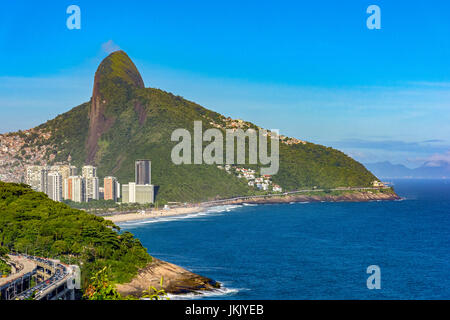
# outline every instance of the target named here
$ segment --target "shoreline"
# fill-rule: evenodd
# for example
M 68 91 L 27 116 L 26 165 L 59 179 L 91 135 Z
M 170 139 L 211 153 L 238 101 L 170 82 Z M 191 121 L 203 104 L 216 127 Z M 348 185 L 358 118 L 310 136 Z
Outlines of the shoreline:
M 390 193 L 376 192 L 376 193 L 369 190 L 355 191 L 349 192 L 339 195 L 318 195 L 294 194 L 265 197 L 259 196 L 228 199 L 200 203 L 195 205 L 190 205 L 182 207 L 177 207 L 165 209 L 145 211 L 145 213 L 136 212 L 122 214 L 118 213 L 110 215 L 102 217 L 115 223 L 119 223 L 136 221 L 150 219 L 154 219 L 194 214 L 202 212 L 211 207 L 226 205 L 261 204 L 278 204 L 302 202 L 358 202 L 381 201 L 392 201 L 402 199 L 394 192 Z
M 167 209 L 157 210 L 145 211 L 145 213 L 140 213 L 138 212 L 134 213 L 116 214 L 107 216 L 103 216 L 103 218 L 111 221 L 114 223 L 128 222 L 155 218 L 160 218 L 171 217 L 175 216 L 192 214 L 201 212 L 206 208 L 202 206 L 190 206 L 188 207 L 180 207 Z
M 217 201 L 206 202 L 195 205 L 152 211 L 148 213 L 134 213 L 104 217 L 114 222 L 122 222 L 162 218 L 180 215 L 188 215 L 203 212 L 208 208 L 227 205 L 262 204 L 283 204 L 299 202 L 357 202 L 380 201 L 390 201 L 402 199 L 394 192 L 388 192 L 368 190 L 348 191 L 338 194 L 286 194 L 278 196 L 264 197 L 250 197 L 236 198 Z M 160 279 L 164 279 L 163 287 L 166 292 L 181 299 L 186 295 L 194 297 L 203 293 L 226 292 L 226 288 L 223 288 L 222 284 L 210 278 L 199 275 L 189 271 L 184 268 L 162 260 L 152 257 L 152 262 L 140 270 L 137 275 L 130 282 L 116 285 L 118 290 L 123 296 L 129 296 L 140 297 L 144 291 L 150 286 L 158 287 Z
M 246 203 L 247 204 L 283 204 L 288 203 L 311 202 L 359 202 L 382 201 L 392 201 L 402 199 L 397 194 L 393 193 L 389 194 L 381 193 L 373 193 L 369 191 L 362 192 L 355 192 L 339 195 L 305 195 L 297 194 L 266 198 L 253 198 L 232 200 L 222 203 L 222 205 L 237 205 Z
M 192 294 L 199 295 L 205 292 L 211 292 L 222 288 L 221 284 L 209 278 L 194 273 L 180 266 L 152 257 L 152 261 L 146 266 L 138 271 L 138 273 L 130 282 L 116 285 L 118 292 L 124 296 L 133 296 L 139 298 L 142 296 L 143 291 L 152 286 L 156 288 L 160 288 L 160 282 L 163 278 L 163 283 L 162 287 L 166 293 L 174 295 Z

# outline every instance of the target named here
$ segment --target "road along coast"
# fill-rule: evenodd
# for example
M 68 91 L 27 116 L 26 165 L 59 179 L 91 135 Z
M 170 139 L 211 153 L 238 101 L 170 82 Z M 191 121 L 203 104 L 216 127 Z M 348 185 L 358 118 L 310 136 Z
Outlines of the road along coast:
M 118 223 L 150 219 L 155 219 L 180 215 L 187 215 L 201 212 L 210 207 L 225 205 L 248 204 L 270 204 L 300 202 L 356 202 L 379 201 L 389 201 L 402 199 L 390 188 L 339 188 L 327 190 L 317 189 L 293 191 L 281 194 L 275 194 L 252 196 L 245 196 L 211 201 L 183 206 L 172 207 L 167 209 L 146 211 L 126 214 L 117 213 L 102 217 L 115 223 Z

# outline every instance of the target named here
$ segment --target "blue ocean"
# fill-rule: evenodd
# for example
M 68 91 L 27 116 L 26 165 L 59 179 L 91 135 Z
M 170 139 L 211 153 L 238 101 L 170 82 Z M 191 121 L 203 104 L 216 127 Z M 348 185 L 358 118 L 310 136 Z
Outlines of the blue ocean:
M 119 224 L 122 228 L 135 234 L 154 256 L 182 266 L 194 272 L 211 278 L 223 284 L 223 289 L 206 295 L 187 295 L 181 298 L 205 299 L 450 299 L 450 181 L 440 180 L 396 180 L 394 189 L 404 200 L 398 201 L 354 203 L 299 203 L 216 207 L 202 213 L 178 217 Z M 366 271 L 369 265 L 378 265 L 381 272 L 381 289 L 369 290 L 366 285 L 369 275 Z

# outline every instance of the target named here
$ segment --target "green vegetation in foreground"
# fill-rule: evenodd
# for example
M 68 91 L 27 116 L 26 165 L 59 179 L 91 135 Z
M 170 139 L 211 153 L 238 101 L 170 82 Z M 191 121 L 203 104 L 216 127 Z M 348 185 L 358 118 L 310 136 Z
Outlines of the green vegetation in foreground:
M 4 276 L 8 276 L 11 272 L 11 266 L 10 266 L 6 263 L 7 259 L 7 255 L 8 251 L 6 248 L 0 246 L 0 277 Z
M 162 201 L 158 201 L 153 204 L 123 203 L 119 202 L 117 203 L 111 200 L 104 200 L 91 200 L 88 202 L 76 202 L 69 200 L 63 200 L 63 204 L 64 203 L 73 208 L 83 210 L 90 213 L 98 214 L 102 214 L 110 212 L 125 212 L 143 210 L 148 210 L 154 208 L 159 208 L 164 206 L 168 202 Z
M 108 268 L 104 267 L 103 269 L 95 273 L 92 277 L 89 285 L 85 292 L 84 297 L 85 299 L 90 300 L 135 300 L 138 299 L 132 296 L 122 297 L 120 293 L 116 289 L 109 279 L 108 274 Z M 160 285 L 160 289 L 156 289 L 156 288 L 152 286 L 147 290 L 144 291 L 142 297 L 143 298 L 151 300 L 169 299 L 163 287 L 163 278 L 161 278 Z
M 151 257 L 141 243 L 130 232 L 119 233 L 119 227 L 107 220 L 70 207 L 65 204 L 52 201 L 43 193 L 37 193 L 24 184 L 17 184 L 0 182 L 0 246 L 9 249 L 38 256 L 58 258 L 67 263 L 77 264 L 81 267 L 83 287 L 87 288 L 89 280 L 100 270 L 108 266 L 109 278 L 112 283 L 122 283 L 130 281 L 137 273 L 139 269 L 151 262 Z
M 76 202 L 69 200 L 63 200 L 63 202 L 71 207 L 76 209 L 93 210 L 97 210 L 101 212 L 106 211 L 111 208 L 117 209 L 121 206 L 112 200 L 106 200 L 100 199 L 102 200 L 92 200 L 88 202 Z

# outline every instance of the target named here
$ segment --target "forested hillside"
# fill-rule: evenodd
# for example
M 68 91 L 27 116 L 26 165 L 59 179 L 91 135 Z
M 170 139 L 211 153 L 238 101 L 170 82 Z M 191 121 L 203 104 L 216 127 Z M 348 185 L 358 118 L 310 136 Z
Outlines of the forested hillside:
M 115 282 L 121 283 L 128 281 L 137 274 L 138 269 L 143 267 L 151 261 L 151 257 L 141 243 L 130 232 L 119 233 L 119 228 L 109 221 L 99 217 L 72 208 L 62 203 L 52 201 L 43 193 L 37 193 L 24 185 L 0 182 L 0 249 L 2 248 L 44 257 L 58 258 L 65 262 L 70 262 L 81 266 L 83 281 L 84 286 L 91 275 L 104 267 L 109 266 L 110 277 Z

